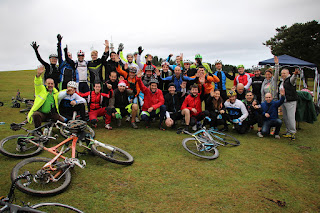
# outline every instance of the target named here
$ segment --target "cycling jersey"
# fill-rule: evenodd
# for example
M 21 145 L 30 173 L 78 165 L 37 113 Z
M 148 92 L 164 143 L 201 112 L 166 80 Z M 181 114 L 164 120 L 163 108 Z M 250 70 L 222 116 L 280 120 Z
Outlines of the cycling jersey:
M 228 115 L 229 115 L 232 120 L 235 119 L 239 119 L 242 123 L 248 116 L 249 115 L 247 110 L 246 107 L 243 102 L 237 99 L 236 99 L 234 103 L 229 102 L 231 101 L 226 101 L 224 104 L 225 107 Z
M 249 90 L 249 89 L 251 85 L 252 81 L 251 77 L 255 76 L 253 75 L 255 74 L 247 73 L 242 73 L 244 74 L 239 74 L 239 75 L 235 77 L 234 82 L 234 86 L 237 86 L 237 84 L 241 83 L 243 84 L 245 89 L 248 90 Z

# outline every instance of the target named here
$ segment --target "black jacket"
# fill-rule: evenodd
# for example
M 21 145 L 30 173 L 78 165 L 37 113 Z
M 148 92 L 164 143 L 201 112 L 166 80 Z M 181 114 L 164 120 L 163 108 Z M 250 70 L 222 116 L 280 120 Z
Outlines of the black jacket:
M 182 93 L 180 92 L 178 92 L 173 95 L 173 96 L 169 93 L 166 94 L 164 98 L 165 100 L 165 104 L 168 112 L 172 112 L 174 113 L 180 111 L 180 110 L 182 103 L 182 96 L 181 98 Z

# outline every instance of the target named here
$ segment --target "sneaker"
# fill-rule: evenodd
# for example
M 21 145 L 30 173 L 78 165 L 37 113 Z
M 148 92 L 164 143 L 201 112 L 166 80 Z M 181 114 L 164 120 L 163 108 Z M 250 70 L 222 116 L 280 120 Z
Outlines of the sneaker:
M 193 125 L 195 126 L 192 126 L 192 130 L 195 131 L 197 130 L 197 125 Z
M 135 122 L 131 122 L 131 124 L 132 128 L 137 129 L 138 129 L 138 127 L 136 123 Z
M 280 135 L 275 135 L 274 138 L 276 139 L 280 139 Z
M 137 123 L 141 122 L 140 121 L 140 120 L 137 116 L 135 119 L 136 124 Z
M 121 119 L 117 119 L 117 126 L 120 127 L 121 125 Z
M 112 130 L 112 128 L 110 124 L 106 124 L 105 127 L 106 129 L 111 130 Z
M 294 141 L 295 139 L 295 134 L 291 134 L 291 140 Z
M 261 132 L 258 132 L 257 135 L 259 138 L 263 138 L 263 136 Z
M 128 116 L 127 115 L 126 122 L 128 122 L 132 119 L 130 118 L 132 117 Z

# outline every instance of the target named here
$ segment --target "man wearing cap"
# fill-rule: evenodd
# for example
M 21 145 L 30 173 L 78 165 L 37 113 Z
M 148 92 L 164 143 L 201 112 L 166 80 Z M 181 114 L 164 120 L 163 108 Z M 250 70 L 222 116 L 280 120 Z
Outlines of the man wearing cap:
M 249 89 L 251 85 L 252 81 L 251 77 L 255 76 L 253 75 L 255 74 L 247 73 L 245 71 L 244 65 L 239 65 L 237 66 L 239 75 L 235 77 L 234 82 L 234 86 L 237 86 L 237 84 L 242 83 L 247 91 L 248 89 L 249 91 Z
M 166 106 L 164 104 L 164 99 L 162 91 L 158 88 L 158 80 L 153 78 L 150 82 L 149 88 L 146 87 L 143 83 L 141 79 L 142 73 L 142 71 L 139 71 L 137 75 L 138 79 L 137 80 L 141 90 L 144 94 L 144 103 L 142 107 L 141 119 L 145 121 L 146 123 L 146 128 L 149 128 L 150 126 L 151 119 L 160 115 L 160 119 L 159 128 L 160 130 L 164 130 L 163 126 L 162 128 L 162 123 L 165 117 L 166 110 Z
M 228 120 L 234 124 L 235 129 L 239 134 L 243 134 L 245 133 L 247 129 L 246 120 L 248 116 L 249 115 L 247 110 L 246 107 L 243 102 L 237 99 L 236 98 L 237 93 L 233 90 L 230 90 L 227 94 L 229 98 L 224 104 L 228 116 Z
M 183 100 L 182 93 L 180 92 L 176 92 L 175 85 L 175 84 L 171 82 L 168 86 L 168 93 L 164 96 L 166 109 L 166 118 L 165 123 L 167 127 L 174 127 L 176 121 L 182 119 L 183 117 L 181 113 L 181 108 L 180 110 Z
M 73 117 L 73 112 L 75 111 L 79 113 L 80 117 L 80 119 L 85 121 L 85 106 L 86 100 L 80 96 L 76 93 L 75 93 L 77 89 L 77 83 L 73 81 L 69 81 L 67 85 L 67 89 L 68 91 L 67 96 L 63 99 L 61 101 L 59 105 L 59 109 L 62 116 L 64 116 L 67 120 L 71 120 Z
M 222 61 L 220 60 L 216 60 L 215 62 L 215 66 L 216 70 L 213 75 L 217 76 L 220 80 L 220 81 L 215 83 L 215 89 L 219 89 L 220 91 L 221 96 L 224 102 L 225 101 L 229 98 L 227 96 L 226 85 L 226 78 L 231 79 L 229 80 L 234 80 L 235 76 L 235 72 L 233 72 L 233 75 L 231 75 L 228 73 L 222 70 Z
M 258 67 L 254 67 L 253 69 L 254 73 L 254 76 L 252 78 L 252 91 L 255 96 L 256 96 L 256 100 L 260 103 L 261 103 L 261 92 L 262 84 L 265 78 L 266 77 L 261 76 L 261 72 Z
M 206 71 L 208 74 L 212 74 L 212 72 L 209 65 L 206 63 L 202 63 L 202 56 L 200 54 L 196 54 L 198 55 L 195 55 L 195 59 L 196 63 L 193 64 L 189 67 L 192 68 L 197 68 L 202 65 L 203 66 L 204 66 Z
M 59 33 L 57 36 L 58 41 L 57 45 L 58 49 L 58 56 L 60 75 L 60 80 L 59 89 L 66 89 L 69 81 L 74 81 L 78 83 L 79 82 L 79 78 L 78 73 L 75 67 L 70 64 L 67 60 L 68 57 L 71 61 L 72 59 L 72 55 L 69 51 L 68 53 L 67 47 L 63 50 L 65 50 L 65 56 L 66 60 L 64 61 L 62 58 L 62 54 L 61 43 L 62 37 Z
M 109 102 L 109 108 L 112 110 L 107 110 L 108 114 L 117 119 L 117 124 L 119 128 L 121 125 L 121 121 L 124 116 L 130 116 L 131 114 L 131 124 L 132 128 L 137 129 L 138 127 L 135 122 L 136 117 L 138 113 L 138 105 L 135 103 L 129 103 L 129 101 L 128 97 L 133 94 L 131 90 L 127 89 L 127 83 L 123 80 L 119 82 L 118 87 L 119 88 L 115 89 L 112 97 Z M 135 69 L 135 67 L 131 67 L 130 69 Z
M 59 90 L 60 77 L 60 73 L 59 68 L 57 64 L 57 60 L 58 58 L 57 54 L 50 54 L 49 56 L 50 64 L 44 61 L 41 57 L 38 51 L 39 46 L 35 41 L 31 43 L 31 45 L 35 52 L 38 60 L 43 65 L 45 69 L 44 78 L 44 82 L 49 78 L 53 79 L 54 83 L 56 89 Z

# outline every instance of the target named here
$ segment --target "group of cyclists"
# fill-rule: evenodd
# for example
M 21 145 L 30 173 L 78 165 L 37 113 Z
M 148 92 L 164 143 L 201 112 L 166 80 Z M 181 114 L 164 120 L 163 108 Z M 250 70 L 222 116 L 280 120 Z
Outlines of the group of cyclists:
M 75 110 L 82 120 L 89 120 L 93 127 L 97 127 L 99 117 L 103 117 L 106 129 L 112 129 L 111 124 L 112 119 L 116 119 L 116 123 L 119 128 L 124 117 L 134 129 L 138 129 L 137 122 L 144 121 L 146 128 L 150 128 L 151 122 L 159 119 L 158 128 L 165 131 L 165 126 L 174 128 L 180 119 L 187 131 L 196 130 L 205 124 L 223 131 L 228 131 L 230 124 L 238 133 L 243 134 L 254 128 L 254 124 L 258 125 L 257 137 L 263 137 L 270 134 L 270 129 L 274 127 L 274 138 L 280 138 L 279 134 L 282 123 L 278 116 L 278 108 L 282 105 L 283 120 L 286 126 L 286 132 L 283 136 L 294 140 L 296 131 L 295 122 L 295 111 L 297 102 L 296 79 L 299 72 L 298 68 L 291 76 L 288 69 L 281 69 L 281 78 L 279 82 L 279 61 L 275 55 L 275 70 L 269 68 L 263 77 L 258 68 L 253 69 L 254 73 L 246 73 L 243 65 L 237 66 L 238 75 L 228 73 L 222 70 L 223 65 L 221 60 L 216 60 L 212 71 L 209 64 L 203 62 L 200 54 L 195 55 L 195 62 L 183 59 L 183 54 L 176 56 L 173 66 L 169 63 L 173 55 L 169 55 L 167 59 L 161 63 L 161 70 L 152 64 L 153 55 L 147 53 L 142 60 L 143 47 L 139 47 L 137 52 L 128 54 L 124 57 L 124 45 L 120 44 L 117 51 L 110 51 L 109 42 L 105 41 L 105 49 L 100 59 L 96 50 L 91 51 L 91 61 L 85 61 L 85 54 L 81 49 L 77 53 L 77 60 L 73 60 L 72 54 L 68 50 L 67 46 L 62 50 L 62 35 L 57 35 L 57 53 L 49 56 L 50 63 L 45 62 L 41 57 L 38 51 L 39 46 L 35 41 L 31 44 L 39 61 L 43 66 L 38 67 L 34 82 L 35 88 L 35 102 L 28 115 L 28 122 L 34 121 L 36 127 L 40 126 L 41 122 L 49 118 L 65 122 L 71 119 Z M 233 87 L 228 92 L 226 85 L 227 79 L 233 80 Z M 86 103 L 88 111 L 89 118 L 86 117 Z

